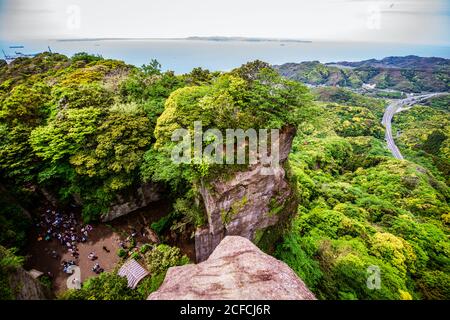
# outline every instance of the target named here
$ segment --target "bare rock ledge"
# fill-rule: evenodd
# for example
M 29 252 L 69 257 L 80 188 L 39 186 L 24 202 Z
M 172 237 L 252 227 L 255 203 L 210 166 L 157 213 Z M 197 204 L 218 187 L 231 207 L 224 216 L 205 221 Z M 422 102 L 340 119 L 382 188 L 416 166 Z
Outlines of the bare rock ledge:
M 309 290 L 300 278 L 284 263 L 264 253 L 246 238 L 238 236 L 227 236 L 220 243 L 206 261 L 200 263 L 170 268 L 161 287 L 149 296 L 147 300 L 227 300 L 231 299 L 240 300 L 316 300 L 315 296 Z

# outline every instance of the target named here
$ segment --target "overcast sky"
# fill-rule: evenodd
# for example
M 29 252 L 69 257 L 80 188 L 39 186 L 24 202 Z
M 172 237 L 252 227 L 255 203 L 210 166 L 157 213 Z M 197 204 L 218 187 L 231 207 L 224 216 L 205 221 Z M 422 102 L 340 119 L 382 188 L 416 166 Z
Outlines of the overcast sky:
M 347 41 L 378 41 L 426 44 L 450 45 L 450 0 L 252 0 L 81 0 L 0 0 L 0 39 L 13 41 L 29 39 L 81 38 L 110 37 L 176 37 L 199 36 L 237 36 Z

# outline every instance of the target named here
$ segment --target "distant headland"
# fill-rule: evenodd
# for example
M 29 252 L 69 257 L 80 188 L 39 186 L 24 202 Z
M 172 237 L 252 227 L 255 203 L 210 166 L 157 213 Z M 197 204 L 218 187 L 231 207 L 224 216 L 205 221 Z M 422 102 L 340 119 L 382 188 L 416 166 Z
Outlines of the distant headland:
M 56 39 L 56 41 L 65 42 L 90 41 L 128 41 L 126 40 L 135 41 L 163 40 L 170 41 L 178 41 L 182 40 L 195 41 L 208 41 L 227 42 L 231 41 L 252 42 L 269 42 L 292 43 L 310 43 L 313 41 L 307 40 L 294 39 L 274 38 L 269 38 L 247 37 L 236 37 L 214 36 L 190 36 L 192 37 L 176 38 L 127 38 L 129 37 L 121 38 L 78 38 Z

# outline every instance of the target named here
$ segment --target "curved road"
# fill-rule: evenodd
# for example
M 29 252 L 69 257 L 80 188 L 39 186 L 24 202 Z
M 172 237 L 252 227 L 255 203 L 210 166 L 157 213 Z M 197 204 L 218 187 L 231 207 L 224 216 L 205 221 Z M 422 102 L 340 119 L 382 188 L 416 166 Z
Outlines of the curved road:
M 392 128 L 391 124 L 393 116 L 397 113 L 408 109 L 404 107 L 413 105 L 419 102 L 430 98 L 438 95 L 447 94 L 445 93 L 431 93 L 433 94 L 428 94 L 410 97 L 402 100 L 396 101 L 388 105 L 385 112 L 383 116 L 382 123 L 386 129 L 385 134 L 385 138 L 388 147 L 394 157 L 398 159 L 404 159 L 397 146 L 396 145 L 392 135 Z

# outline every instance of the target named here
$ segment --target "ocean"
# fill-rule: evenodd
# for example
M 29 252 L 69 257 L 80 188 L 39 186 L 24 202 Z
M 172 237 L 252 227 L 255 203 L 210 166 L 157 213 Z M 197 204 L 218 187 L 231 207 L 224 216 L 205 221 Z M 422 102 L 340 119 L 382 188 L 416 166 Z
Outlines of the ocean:
M 20 51 L 24 53 L 34 53 L 47 51 L 48 45 L 53 52 L 61 53 L 69 56 L 81 51 L 101 55 L 105 58 L 118 59 L 137 66 L 147 63 L 152 59 L 157 59 L 162 65 L 163 70 L 172 70 L 178 74 L 188 72 L 197 66 L 211 70 L 227 71 L 249 61 L 259 59 L 272 64 L 281 64 L 289 62 L 319 61 L 324 63 L 342 61 L 358 61 L 374 58 L 379 59 L 389 56 L 396 56 L 415 55 L 427 57 L 437 57 L 450 58 L 450 46 L 413 45 L 409 44 L 343 42 L 284 42 L 262 41 L 242 41 L 234 40 L 224 41 L 202 40 L 155 40 L 91 40 L 75 41 L 41 40 L 13 42 L 0 41 L 0 47 L 8 54 L 14 54 L 14 51 Z M 24 49 L 10 49 L 11 45 L 23 45 Z

